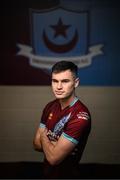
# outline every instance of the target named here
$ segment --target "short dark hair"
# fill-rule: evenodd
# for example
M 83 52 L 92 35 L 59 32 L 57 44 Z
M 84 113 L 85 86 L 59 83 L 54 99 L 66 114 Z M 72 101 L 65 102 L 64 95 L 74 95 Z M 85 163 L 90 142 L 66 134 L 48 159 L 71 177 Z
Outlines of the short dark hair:
M 75 76 L 76 78 L 78 75 L 78 69 L 77 64 L 76 66 L 73 62 L 69 61 L 61 61 L 57 62 L 57 63 L 53 65 L 52 69 L 52 73 L 58 73 L 66 70 L 70 70 Z

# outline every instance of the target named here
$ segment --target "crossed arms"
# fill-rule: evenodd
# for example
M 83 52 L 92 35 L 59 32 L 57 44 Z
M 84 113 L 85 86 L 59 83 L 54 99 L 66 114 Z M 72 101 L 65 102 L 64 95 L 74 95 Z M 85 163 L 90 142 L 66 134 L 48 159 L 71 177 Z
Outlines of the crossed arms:
M 61 135 L 57 141 L 57 139 L 53 141 L 50 141 L 47 135 L 48 134 L 48 130 L 45 128 L 38 128 L 33 141 L 34 148 L 35 150 L 43 152 L 48 162 L 52 165 L 56 165 L 63 161 L 67 155 L 69 155 L 75 147 L 77 145 L 73 143 L 65 138 Z

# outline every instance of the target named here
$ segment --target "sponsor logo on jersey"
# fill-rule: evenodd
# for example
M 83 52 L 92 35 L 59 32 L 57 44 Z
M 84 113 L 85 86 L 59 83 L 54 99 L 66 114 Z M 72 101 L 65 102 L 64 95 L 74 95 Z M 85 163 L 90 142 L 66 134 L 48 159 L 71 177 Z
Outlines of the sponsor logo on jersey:
M 71 113 L 70 113 L 66 116 L 65 116 L 61 119 L 59 121 L 55 126 L 53 130 L 54 131 L 49 130 L 47 136 L 48 134 L 48 136 L 50 140 L 54 140 L 58 138 L 62 132 L 63 129 L 65 125 L 69 120 L 71 115 Z
M 78 118 L 81 119 L 88 120 L 89 118 L 89 116 L 87 112 L 79 112 L 77 115 Z

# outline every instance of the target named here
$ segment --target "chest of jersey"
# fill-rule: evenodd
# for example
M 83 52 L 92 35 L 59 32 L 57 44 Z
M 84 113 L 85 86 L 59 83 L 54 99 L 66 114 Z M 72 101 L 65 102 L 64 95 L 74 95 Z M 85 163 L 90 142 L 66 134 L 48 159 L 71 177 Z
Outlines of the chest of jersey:
M 47 117 L 46 126 L 48 129 L 49 130 L 50 130 L 57 135 L 60 135 L 61 134 L 63 129 L 67 123 L 70 119 L 71 115 L 71 109 L 69 107 L 63 110 L 60 110 L 62 109 L 58 106 L 54 106 L 56 107 L 50 109 L 50 112 L 49 112 Z

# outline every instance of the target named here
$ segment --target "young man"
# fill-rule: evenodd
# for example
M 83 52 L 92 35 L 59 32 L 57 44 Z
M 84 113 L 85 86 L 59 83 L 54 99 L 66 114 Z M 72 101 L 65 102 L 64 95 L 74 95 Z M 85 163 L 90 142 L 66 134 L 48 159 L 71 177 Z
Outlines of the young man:
M 90 114 L 87 108 L 78 98 L 75 94 L 75 89 L 79 86 L 78 69 L 74 63 L 66 61 L 60 61 L 53 66 L 52 71 L 52 89 L 56 99 L 48 103 L 44 109 L 41 119 L 40 125 L 37 130 L 33 142 L 35 150 L 42 151 L 44 154 L 44 173 L 46 178 L 75 178 L 79 176 L 77 169 L 82 154 L 90 132 L 91 124 L 91 119 Z

